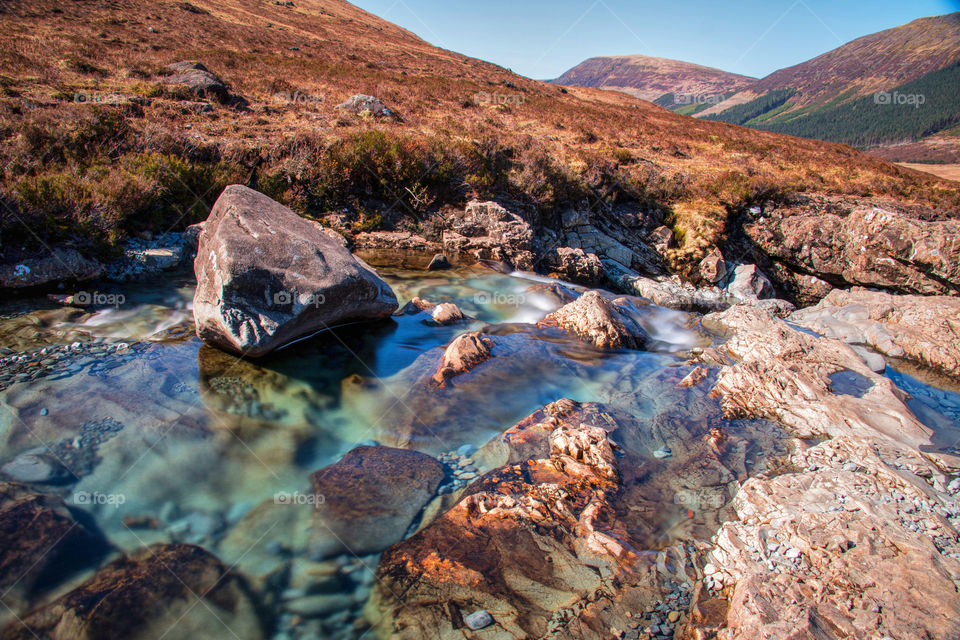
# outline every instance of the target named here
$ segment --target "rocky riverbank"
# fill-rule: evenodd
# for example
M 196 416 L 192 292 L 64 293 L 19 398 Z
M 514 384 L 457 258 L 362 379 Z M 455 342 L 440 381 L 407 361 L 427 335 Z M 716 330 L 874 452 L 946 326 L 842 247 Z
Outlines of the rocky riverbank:
M 119 305 L 77 306 L 76 295 L 49 298 L 32 310 L 24 297 L 1 312 L 0 523 L 5 638 L 191 637 L 296 640 L 319 637 L 676 638 L 952 638 L 960 611 L 960 396 L 956 380 L 960 351 L 958 298 L 838 288 L 804 309 L 776 297 L 781 285 L 754 265 L 727 262 L 719 249 L 703 262 L 698 287 L 662 275 L 644 276 L 648 255 L 620 251 L 607 224 L 594 237 L 581 217 L 567 216 L 578 248 L 545 247 L 523 218 L 491 203 L 478 203 L 461 216 L 439 246 L 407 236 L 398 250 L 376 254 L 392 236 L 365 235 L 352 240 L 389 263 L 404 251 L 423 269 L 371 268 L 348 252 L 350 242 L 239 186 L 225 193 L 199 235 L 196 288 L 172 283 L 153 295 L 142 281 L 113 284 Z M 546 256 L 578 275 L 579 285 L 514 270 Z M 598 265 L 622 292 L 594 287 Z M 670 245 L 663 230 L 649 230 L 662 246 Z

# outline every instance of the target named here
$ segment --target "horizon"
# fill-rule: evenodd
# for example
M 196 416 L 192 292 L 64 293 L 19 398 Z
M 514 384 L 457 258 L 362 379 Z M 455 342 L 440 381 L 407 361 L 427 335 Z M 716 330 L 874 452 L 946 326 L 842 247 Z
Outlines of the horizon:
M 520 6 L 500 0 L 478 5 L 453 6 L 433 0 L 355 0 L 354 5 L 404 28 L 433 45 L 496 64 L 536 80 L 552 80 L 589 58 L 640 55 L 672 59 L 757 78 L 813 58 L 858 38 L 924 18 L 960 12 L 960 0 L 922 0 L 909 4 L 883 0 L 866 7 L 854 1 L 832 3 L 825 0 L 797 0 L 777 6 L 753 0 L 737 4 L 749 14 L 700 0 L 684 5 L 634 5 L 625 0 L 600 0 L 578 3 L 567 0 L 552 3 L 530 2 Z

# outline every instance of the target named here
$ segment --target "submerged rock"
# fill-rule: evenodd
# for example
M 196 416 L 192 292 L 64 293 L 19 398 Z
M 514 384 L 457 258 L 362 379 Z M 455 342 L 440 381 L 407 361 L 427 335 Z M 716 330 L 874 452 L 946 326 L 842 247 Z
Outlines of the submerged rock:
M 311 551 L 314 555 L 324 557 L 340 554 L 364 555 L 379 552 L 402 539 L 423 508 L 433 497 L 444 475 L 444 467 L 435 459 L 419 452 L 385 447 L 358 447 L 347 453 L 342 460 L 311 475 L 311 484 L 316 500 L 311 538 Z
M 623 309 L 624 304 L 609 300 L 596 291 L 588 291 L 578 298 L 545 317 L 538 325 L 542 327 L 558 327 L 600 348 L 627 348 L 642 349 L 647 340 L 647 333 L 632 316 Z
M 44 586 L 49 587 L 57 585 L 55 578 L 64 579 L 85 565 L 94 565 L 108 548 L 106 541 L 77 522 L 59 497 L 31 492 L 23 486 L 0 482 L 0 590 L 3 594 L 2 602 L 11 609 L 20 610 L 30 602 Z M 4 638 L 11 637 L 8 630 L 0 634 Z M 5 618 L 8 610 L 0 618 Z
M 258 640 L 263 638 L 261 622 L 243 581 L 212 555 L 198 547 L 187 545 L 156 545 L 143 548 L 132 556 L 114 561 L 98 571 L 93 577 L 63 596 L 10 624 L 0 635 L 5 640 L 25 640 L 39 637 L 54 640 L 94 640 L 102 638 L 123 638 L 133 640 L 158 640 L 163 637 L 186 637 L 212 640 L 226 636 L 242 640 Z
M 283 206 L 264 195 L 240 185 L 233 185 L 226 188 L 217 201 L 201 233 L 195 267 L 198 283 L 194 299 L 194 310 L 198 336 L 205 341 L 230 351 L 253 357 L 261 356 L 294 340 L 345 322 L 386 318 L 397 309 L 397 300 L 390 288 L 372 269 L 319 229 Z
M 386 551 L 380 566 L 376 591 L 379 605 L 391 613 L 383 621 L 382 633 L 400 638 L 454 637 L 457 622 L 473 629 L 492 622 L 476 613 L 494 611 L 498 625 L 514 637 L 538 637 L 547 632 L 552 611 L 577 599 L 577 594 L 595 591 L 601 583 L 601 575 L 613 577 L 636 560 L 638 554 L 626 541 L 625 533 L 616 528 L 610 500 L 620 485 L 619 465 L 605 430 L 597 426 L 553 419 L 552 430 L 545 433 L 547 456 L 502 468 L 483 476 L 468 489 L 468 495 L 426 529 Z M 475 612 L 462 618 L 449 612 L 461 610 Z
M 960 376 L 960 298 L 941 296 L 924 296 L 898 295 L 858 288 L 851 291 L 835 290 L 814 307 L 797 311 L 788 318 L 790 322 L 821 334 L 851 344 L 868 346 L 887 356 L 906 359 L 952 376 Z

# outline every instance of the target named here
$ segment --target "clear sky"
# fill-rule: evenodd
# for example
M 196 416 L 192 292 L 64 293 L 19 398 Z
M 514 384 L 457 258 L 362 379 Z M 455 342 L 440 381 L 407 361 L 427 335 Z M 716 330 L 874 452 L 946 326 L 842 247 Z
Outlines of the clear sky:
M 351 0 L 356 5 L 413 32 L 435 45 L 498 64 L 535 79 L 551 79 L 587 58 L 599 55 L 643 54 L 688 61 L 756 77 L 805 61 L 858 37 L 908 22 L 919 17 L 949 13 L 960 10 L 960 0 L 747 0 L 736 2 L 659 0 Z

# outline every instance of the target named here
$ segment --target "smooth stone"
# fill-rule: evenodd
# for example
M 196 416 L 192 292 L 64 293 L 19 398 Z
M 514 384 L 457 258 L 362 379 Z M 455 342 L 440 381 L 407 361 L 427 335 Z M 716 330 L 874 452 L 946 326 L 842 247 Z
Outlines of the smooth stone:
M 456 451 L 457 455 L 462 457 L 469 458 L 477 451 L 477 447 L 471 444 L 466 444 L 459 447 Z
M 283 603 L 286 611 L 309 618 L 314 617 L 320 617 L 353 607 L 354 601 L 351 596 L 342 594 L 324 594 L 297 598 Z
M 465 624 L 472 630 L 479 630 L 488 627 L 494 623 L 493 617 L 486 610 L 479 610 L 464 617 Z
M 0 471 L 12 479 L 20 482 L 29 483 L 54 484 L 75 480 L 74 476 L 57 460 L 49 456 L 42 454 L 24 453 L 0 467 Z

